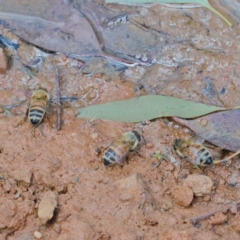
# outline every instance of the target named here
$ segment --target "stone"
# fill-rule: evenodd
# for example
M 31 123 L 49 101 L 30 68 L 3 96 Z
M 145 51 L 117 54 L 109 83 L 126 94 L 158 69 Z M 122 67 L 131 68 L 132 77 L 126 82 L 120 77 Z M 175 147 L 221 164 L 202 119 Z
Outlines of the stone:
M 54 192 L 50 191 L 49 191 L 45 193 L 41 201 L 40 202 L 38 209 L 38 217 L 39 217 L 41 222 L 44 224 L 48 221 L 53 217 L 54 211 L 57 206 L 57 196 Z
M 40 239 L 42 238 L 42 234 L 38 231 L 34 231 L 33 235 L 34 235 L 35 238 Z
M 1 47 L 0 50 L 0 74 L 2 74 L 6 73 L 8 66 L 8 62 L 7 57 L 3 49 Z
M 53 227 L 54 232 L 58 234 L 60 234 L 61 230 L 61 225 L 56 223 L 55 223 Z
M 179 205 L 184 207 L 188 207 L 191 203 L 193 199 L 194 194 L 193 193 L 192 189 L 186 185 L 184 186 L 176 186 L 171 190 L 172 192 L 173 197 L 175 202 Z
M 191 188 L 195 196 L 203 196 L 211 194 L 211 192 L 213 185 L 213 181 L 208 177 L 203 175 L 195 174 L 191 174 L 193 175 L 189 175 L 185 180 L 183 185 L 188 187 Z
M 119 200 L 123 202 L 126 202 L 131 201 L 132 203 L 137 202 L 141 202 L 143 195 L 142 193 L 146 191 L 147 188 L 144 183 L 141 175 L 137 173 L 138 174 L 134 174 L 126 178 L 118 180 L 113 184 L 116 189 L 118 192 Z

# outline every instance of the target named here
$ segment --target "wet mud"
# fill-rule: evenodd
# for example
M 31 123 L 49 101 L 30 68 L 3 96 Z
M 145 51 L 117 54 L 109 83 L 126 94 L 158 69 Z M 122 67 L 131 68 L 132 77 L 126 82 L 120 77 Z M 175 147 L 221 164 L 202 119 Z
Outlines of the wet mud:
M 149 122 L 132 124 L 90 119 L 76 119 L 76 108 L 106 102 L 126 99 L 147 94 L 162 94 L 220 106 L 230 106 L 239 105 L 238 89 L 239 85 L 239 53 L 238 42 L 239 26 L 235 24 L 231 30 L 221 20 L 204 8 L 177 10 L 158 5 L 151 8 L 142 8 L 135 21 L 155 31 L 167 32 L 171 37 L 189 39 L 189 44 L 166 46 L 162 51 L 163 55 L 156 53 L 157 63 L 150 66 L 137 66 L 116 71 L 106 60 L 95 59 L 83 65 L 81 61 L 67 57 L 61 53 L 53 54 L 26 43 L 9 31 L 1 26 L 0 31 L 2 35 L 19 44 L 19 49 L 5 47 L 4 51 L 8 59 L 8 65 L 6 73 L 0 75 L 1 112 L 0 121 L 0 239 L 17 240 L 32 239 L 83 240 L 160 240 L 239 239 L 240 230 L 239 226 L 240 220 L 239 206 L 240 202 L 240 180 L 239 175 L 240 163 L 237 157 L 226 163 L 202 168 L 194 168 L 188 160 L 183 161 L 174 153 L 172 145 L 176 138 L 191 138 L 194 134 L 185 126 L 169 118 L 164 118 Z M 104 151 L 109 144 L 124 133 L 133 129 L 138 131 L 144 136 L 135 152 L 130 152 L 123 164 L 107 168 L 103 164 L 102 158 Z M 47 89 L 51 96 L 52 113 L 46 115 L 43 123 L 34 130 L 26 118 L 29 100 L 33 91 L 41 87 Z M 62 99 L 61 130 L 57 131 L 56 76 L 57 67 L 59 72 L 60 90 Z M 122 11 L 133 7 L 111 5 L 112 9 L 117 8 Z M 41 61 L 31 61 L 37 57 L 41 57 Z M 228 156 L 230 152 L 223 152 L 224 156 Z M 221 156 L 221 149 L 216 149 Z

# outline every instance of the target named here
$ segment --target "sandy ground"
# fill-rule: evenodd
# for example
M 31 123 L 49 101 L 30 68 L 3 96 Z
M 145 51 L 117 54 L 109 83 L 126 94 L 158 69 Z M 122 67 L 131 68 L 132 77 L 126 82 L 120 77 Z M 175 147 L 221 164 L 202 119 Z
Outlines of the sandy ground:
M 177 57 L 183 61 L 175 61 L 178 65 L 172 66 L 157 64 L 150 67 L 135 67 L 107 74 L 100 70 L 94 74 L 82 70 L 80 62 L 61 55 L 46 55 L 38 73 L 29 72 L 21 65 L 40 53 L 37 49 L 25 43 L 2 27 L 0 32 L 12 40 L 17 39 L 21 46 L 17 51 L 4 49 L 10 63 L 8 71 L 0 76 L 1 105 L 6 106 L 26 100 L 23 104 L 8 111 L 1 110 L 0 125 L 0 239 L 17 240 L 28 240 L 37 239 L 39 232 L 42 239 L 65 240 L 165 240 L 240 239 L 240 215 L 238 211 L 240 196 L 239 160 L 234 160 L 228 163 L 204 168 L 204 172 L 186 161 L 182 162 L 173 151 L 172 145 L 175 138 L 190 138 L 193 134 L 188 129 L 169 118 L 160 119 L 150 122 L 134 124 L 113 122 L 94 119 L 76 119 L 76 108 L 109 101 L 126 99 L 145 94 L 163 94 L 206 103 L 229 106 L 237 104 L 239 98 L 236 90 L 239 86 L 237 64 L 240 55 L 236 49 L 237 42 L 227 49 L 229 54 L 225 56 L 218 52 L 203 50 L 179 48 Z M 25 117 L 32 91 L 41 87 L 46 88 L 51 95 L 52 100 L 56 99 L 56 65 L 60 70 L 61 97 L 78 97 L 78 101 L 64 101 L 62 105 L 62 127 L 60 131 L 56 131 L 57 113 L 57 105 L 52 103 L 53 111 L 35 131 Z M 139 131 L 144 137 L 136 151 L 129 154 L 124 164 L 108 168 L 103 165 L 102 158 L 103 152 L 111 142 L 125 132 L 134 129 Z M 210 36 L 201 39 L 208 29 L 201 21 L 195 26 L 189 16 L 181 15 L 181 23 L 164 8 L 161 17 L 161 29 L 179 37 L 182 27 L 187 37 L 191 38 L 191 30 L 199 33 L 199 44 L 204 45 L 205 40 L 214 41 Z M 218 47 L 240 30 L 236 26 L 234 34 L 227 29 L 229 36 L 215 41 Z M 223 24 L 218 28 L 219 19 L 209 23 L 210 27 L 214 26 L 219 35 L 225 29 Z M 203 58 L 204 62 L 190 64 L 185 53 L 195 57 L 195 63 Z M 46 208 L 47 220 L 39 217 L 39 210 Z M 152 28 L 159 28 L 158 22 L 148 18 L 147 24 L 152 23 Z M 159 151 L 166 156 L 164 160 L 151 155 Z M 210 14 L 205 10 L 201 9 L 199 15 Z M 91 67 L 104 67 L 103 62 Z M 177 32 L 171 27 L 179 23 Z M 174 50 L 168 50 L 169 56 L 173 56 Z M 165 25 L 168 20 L 174 25 Z M 156 14 L 154 9 L 150 10 Z M 234 50 L 236 54 L 231 55 Z

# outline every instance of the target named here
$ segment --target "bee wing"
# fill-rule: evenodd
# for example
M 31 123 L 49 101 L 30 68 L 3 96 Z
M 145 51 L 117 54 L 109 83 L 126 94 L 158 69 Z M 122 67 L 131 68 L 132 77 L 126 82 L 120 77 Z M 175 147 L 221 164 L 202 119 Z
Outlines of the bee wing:
M 191 140 L 191 141 L 201 144 L 203 144 L 205 140 L 201 137 L 197 135 L 194 136 L 190 138 Z
M 51 104 L 49 100 L 46 105 L 46 114 L 51 115 L 53 111 L 52 105 Z
M 119 164 L 120 164 L 126 159 L 127 155 L 129 152 L 129 150 L 127 151 L 123 154 L 121 158 L 117 159 L 116 163 L 117 162 Z
M 189 147 L 189 148 L 184 149 L 183 154 L 186 159 L 194 165 L 198 165 L 199 163 L 196 162 L 196 157 L 199 150 L 199 149 L 193 147 Z
M 111 144 L 114 145 L 115 145 L 117 149 L 116 149 L 119 153 L 119 157 L 116 162 L 119 164 L 121 164 L 126 158 L 128 153 L 129 153 L 132 146 L 130 143 L 130 145 L 125 142 L 124 145 L 121 137 L 120 139 L 118 139 Z

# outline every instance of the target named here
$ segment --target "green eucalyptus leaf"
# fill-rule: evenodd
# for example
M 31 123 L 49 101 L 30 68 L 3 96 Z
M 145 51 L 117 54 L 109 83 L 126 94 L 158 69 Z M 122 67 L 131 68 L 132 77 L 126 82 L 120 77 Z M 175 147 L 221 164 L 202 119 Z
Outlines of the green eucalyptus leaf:
M 118 101 L 101 104 L 90 106 L 83 108 L 79 108 L 77 117 L 81 118 L 100 119 L 117 121 L 122 122 L 139 122 L 153 119 L 161 117 L 166 117 L 175 116 L 183 118 L 193 118 L 205 115 L 213 112 L 227 110 L 226 108 L 223 108 L 189 101 L 171 97 L 167 96 L 155 95 L 149 95 L 127 100 Z
M 171 3 L 188 4 L 199 4 L 207 8 L 211 11 L 218 15 L 221 18 L 230 26 L 232 26 L 232 23 L 229 21 L 221 14 L 209 4 L 208 0 L 105 0 L 106 3 L 141 3 Z

